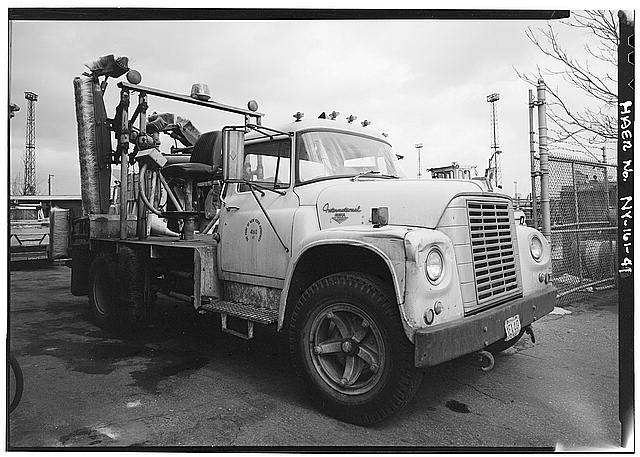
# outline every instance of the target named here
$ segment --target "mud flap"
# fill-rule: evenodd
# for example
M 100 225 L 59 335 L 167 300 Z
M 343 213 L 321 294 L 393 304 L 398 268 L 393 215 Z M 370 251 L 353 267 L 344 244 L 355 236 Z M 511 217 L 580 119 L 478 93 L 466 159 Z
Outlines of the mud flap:
M 71 252 L 72 257 L 71 266 L 72 270 L 71 279 L 71 294 L 75 296 L 88 296 L 88 291 L 90 260 L 89 245 L 73 245 Z

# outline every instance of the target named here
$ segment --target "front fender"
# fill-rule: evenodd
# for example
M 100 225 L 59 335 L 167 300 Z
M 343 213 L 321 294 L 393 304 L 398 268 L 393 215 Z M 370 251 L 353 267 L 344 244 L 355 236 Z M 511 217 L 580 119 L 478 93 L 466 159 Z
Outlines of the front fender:
M 406 262 L 406 283 L 404 304 L 402 304 L 405 332 L 410 340 L 414 341 L 414 335 L 417 330 L 435 326 L 464 317 L 464 312 L 457 261 L 453 243 L 449 237 L 440 231 L 432 229 L 416 229 L 407 233 L 405 238 Z M 425 263 L 428 252 L 433 248 L 437 248 L 442 254 L 444 261 L 444 269 L 442 277 L 435 285 L 426 278 Z M 434 321 L 428 326 L 424 319 L 424 313 L 431 308 L 434 312 Z M 442 305 L 442 311 L 439 315 L 435 313 L 435 305 L 438 301 Z
M 352 226 L 348 227 L 327 229 L 315 232 L 301 240 L 299 244 L 302 248 L 296 249 L 288 268 L 279 307 L 278 331 L 283 328 L 287 301 L 291 284 L 298 262 L 302 259 L 306 252 L 315 247 L 325 245 L 347 245 L 360 247 L 368 249 L 375 253 L 384 261 L 388 268 L 391 276 L 396 297 L 399 305 L 402 305 L 405 293 L 405 257 L 404 238 L 408 228 L 399 226 L 388 226 L 377 228 L 369 226 Z
M 539 231 L 529 227 L 521 225 L 516 225 L 521 271 L 523 294 L 525 296 L 553 287 L 548 279 L 551 275 L 551 248 L 549 243 L 543 235 Z M 539 261 L 535 261 L 531 255 L 529 248 L 530 241 L 533 236 L 537 236 L 541 240 L 543 247 L 543 255 Z M 542 281 L 541 278 L 547 278 Z

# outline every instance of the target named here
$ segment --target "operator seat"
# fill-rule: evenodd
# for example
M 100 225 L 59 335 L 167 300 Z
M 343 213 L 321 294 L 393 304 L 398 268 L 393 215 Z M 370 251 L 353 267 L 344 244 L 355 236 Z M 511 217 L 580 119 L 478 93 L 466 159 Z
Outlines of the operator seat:
M 165 178 L 172 178 L 189 179 L 193 182 L 215 179 L 220 179 L 222 174 L 222 131 L 210 131 L 202 134 L 198 139 L 193 147 L 189 163 L 180 163 L 168 165 L 160 170 Z
M 211 131 L 202 134 L 194 145 L 189 162 L 168 165 L 161 168 L 161 174 L 166 178 L 173 180 L 179 179 L 184 181 L 184 211 L 164 211 L 161 216 L 177 222 L 179 218 L 184 220 L 181 238 L 187 240 L 194 239 L 195 219 L 199 212 L 193 208 L 193 184 L 198 182 L 222 179 L 222 131 Z

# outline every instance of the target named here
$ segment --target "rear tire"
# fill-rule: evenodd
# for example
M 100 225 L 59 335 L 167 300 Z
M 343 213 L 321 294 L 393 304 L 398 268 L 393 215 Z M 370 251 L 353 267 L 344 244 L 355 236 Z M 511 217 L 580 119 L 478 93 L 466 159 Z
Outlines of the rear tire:
M 111 252 L 99 252 L 92 261 L 89 274 L 89 300 L 94 320 L 99 327 L 112 331 L 128 332 L 146 326 L 149 319 L 149 298 L 147 274 L 140 258 L 133 249 L 124 246 L 119 249 L 118 260 Z
M 292 314 L 289 329 L 289 349 L 296 370 L 316 405 L 330 415 L 346 422 L 363 425 L 373 424 L 383 420 L 403 407 L 413 397 L 421 382 L 423 372 L 414 366 L 414 347 L 405 335 L 395 301 L 385 285 L 378 278 L 358 273 L 338 273 L 321 279 L 309 287 L 300 298 Z
M 116 289 L 117 285 L 116 278 L 117 268 L 115 256 L 107 252 L 99 252 L 94 258 L 91 264 L 89 274 L 89 289 L 88 293 L 91 310 L 95 323 L 101 328 L 109 330 L 117 330 L 121 325 L 122 310 L 117 295 Z
M 123 308 L 125 311 L 128 327 L 133 328 L 140 328 L 145 326 L 149 323 L 150 314 L 151 296 L 149 284 L 149 274 L 145 259 L 142 254 L 127 246 L 120 246 L 118 254 L 118 275 L 120 298 Z

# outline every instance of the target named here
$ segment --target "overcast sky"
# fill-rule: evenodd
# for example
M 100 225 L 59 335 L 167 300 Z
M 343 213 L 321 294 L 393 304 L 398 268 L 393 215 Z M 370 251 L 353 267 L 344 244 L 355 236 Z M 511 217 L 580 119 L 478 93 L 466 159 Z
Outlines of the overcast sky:
M 302 111 L 307 116 L 317 116 L 323 111 L 340 111 L 340 123 L 350 114 L 372 121 L 370 128 L 387 133 L 396 153 L 406 156 L 401 163 L 406 174 L 414 178 L 417 172 L 416 143 L 423 143 L 422 158 L 423 170 L 456 162 L 477 165 L 483 174 L 490 155 L 490 116 L 486 95 L 500 92 L 498 106 L 499 140 L 502 151 L 504 191 L 513 195 L 515 180 L 520 193 L 527 195 L 530 185 L 527 99 L 529 86 L 518 78 L 514 69 L 530 72 L 548 63 L 525 37 L 526 27 L 544 27 L 545 21 L 374 21 L 192 22 L 13 22 L 12 27 L 12 62 L 9 100 L 22 108 L 11 121 L 11 177 L 21 170 L 25 144 L 26 90 L 38 93 L 36 143 L 38 190 L 46 194 L 48 173 L 53 174 L 53 194 L 80 194 L 79 169 L 72 79 L 86 70 L 83 64 L 101 55 L 129 56 L 130 67 L 141 71 L 144 85 L 187 94 L 193 82 L 208 82 L 214 100 L 227 104 L 245 106 L 248 99 L 257 99 L 261 111 L 266 113 L 265 125 L 277 126 L 292 121 L 293 112 Z M 177 112 L 191 119 L 202 132 L 222 127 L 219 123 L 237 123 L 238 118 L 215 117 L 205 110 L 151 98 L 150 110 Z M 583 32 L 561 29 L 563 42 L 578 54 L 589 37 Z M 118 95 L 114 81 L 107 90 L 108 115 L 112 118 Z M 575 97 L 576 105 L 586 102 Z

